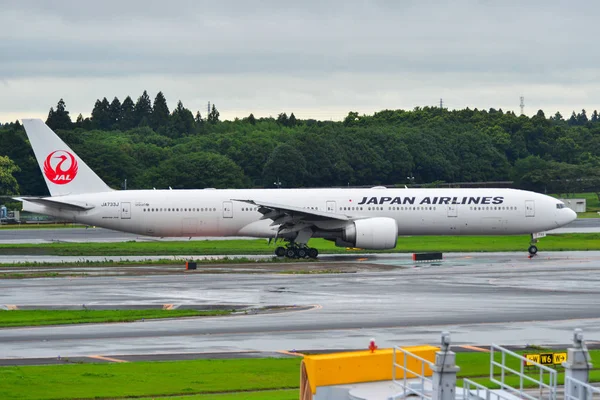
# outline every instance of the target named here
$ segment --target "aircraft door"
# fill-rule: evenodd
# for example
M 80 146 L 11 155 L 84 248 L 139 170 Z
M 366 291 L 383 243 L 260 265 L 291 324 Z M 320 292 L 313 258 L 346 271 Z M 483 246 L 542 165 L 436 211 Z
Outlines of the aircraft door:
M 131 217 L 131 203 L 129 202 L 122 202 L 121 205 L 121 219 L 130 219 Z
M 334 201 L 327 201 L 326 204 L 326 210 L 329 212 L 336 212 L 336 202 Z
M 525 203 L 525 216 L 528 217 L 535 217 L 535 209 L 534 200 L 526 200 Z
M 223 204 L 223 218 L 233 218 L 233 205 L 231 201 L 224 201 Z
M 447 216 L 450 217 L 457 217 L 457 205 L 453 204 L 449 204 L 447 210 Z

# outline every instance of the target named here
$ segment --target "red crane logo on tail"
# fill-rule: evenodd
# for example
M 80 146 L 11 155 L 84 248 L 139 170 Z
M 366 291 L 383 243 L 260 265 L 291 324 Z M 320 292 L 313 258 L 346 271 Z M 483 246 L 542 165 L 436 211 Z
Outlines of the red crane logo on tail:
M 44 164 L 44 173 L 48 180 L 55 184 L 61 185 L 69 183 L 74 179 L 78 171 L 78 164 L 74 156 L 70 152 L 62 150 L 58 150 L 49 154 L 46 158 Z

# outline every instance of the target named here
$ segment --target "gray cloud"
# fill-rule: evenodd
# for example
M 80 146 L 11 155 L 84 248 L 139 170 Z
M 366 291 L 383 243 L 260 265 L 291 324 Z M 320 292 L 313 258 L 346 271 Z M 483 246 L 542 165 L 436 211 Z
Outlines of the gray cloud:
M 157 88 L 193 104 L 218 98 L 238 108 L 220 112 L 225 116 L 258 108 L 274 113 L 293 107 L 299 111 L 330 110 L 335 119 L 343 109 L 376 110 L 380 108 L 411 108 L 434 103 L 438 97 L 446 97 L 451 107 L 517 107 L 519 95 L 524 94 L 539 108 L 576 109 L 593 107 L 599 100 L 597 81 L 600 57 L 592 45 L 600 30 L 596 3 L 589 1 L 572 4 L 557 2 L 476 1 L 442 2 L 396 1 L 258 2 L 234 1 L 211 2 L 189 1 L 69 1 L 53 2 L 42 1 L 0 1 L 0 79 L 5 82 L 0 99 L 0 121 L 24 113 L 43 113 L 62 96 L 72 108 L 88 114 L 95 97 L 121 95 L 127 86 L 135 97 L 142 88 L 154 88 L 159 81 L 165 86 Z M 180 82 L 188 81 L 203 87 L 203 95 L 190 94 Z M 45 91 L 35 101 L 25 96 L 31 86 Z M 28 105 L 39 101 L 45 104 L 42 109 Z M 261 93 L 270 93 L 272 98 L 263 98 Z

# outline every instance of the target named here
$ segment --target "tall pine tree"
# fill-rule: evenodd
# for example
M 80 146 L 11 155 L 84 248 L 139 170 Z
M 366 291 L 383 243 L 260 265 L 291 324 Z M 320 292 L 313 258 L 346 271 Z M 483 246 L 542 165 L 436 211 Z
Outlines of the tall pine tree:
M 159 91 L 156 96 L 154 102 L 152 111 L 151 126 L 155 131 L 160 128 L 168 125 L 169 119 L 169 111 L 165 97 L 161 91 Z
M 92 111 L 91 118 L 93 125 L 96 129 L 105 130 L 109 130 L 111 127 L 109 112 L 110 105 L 105 96 L 102 101 L 96 100 L 94 107 Z
M 144 90 L 143 94 L 139 97 L 135 105 L 134 110 L 135 122 L 135 126 L 144 125 L 149 125 L 151 119 L 152 109 L 152 105 L 150 97 L 148 95 L 146 90 Z
M 277 118 L 277 123 L 284 126 L 287 126 L 288 122 L 288 117 L 286 113 L 284 112 L 285 113 L 280 113 Z
M 130 96 L 127 96 L 124 100 L 121 106 L 121 113 L 120 130 L 128 130 L 134 128 L 136 126 L 135 109 L 134 111 L 135 106 Z
M 290 127 L 294 127 L 297 123 L 297 120 L 293 112 L 292 112 L 289 117 L 288 120 L 288 124 L 286 124 Z
M 182 102 L 179 101 L 176 108 L 173 111 L 171 118 L 171 123 L 172 131 L 175 131 L 177 136 L 179 137 L 187 135 L 191 135 L 194 131 L 194 127 L 195 121 L 192 112 L 184 107 Z
M 207 118 L 207 122 L 211 124 L 215 124 L 219 122 L 219 118 L 220 114 L 216 108 L 214 104 L 213 103 L 211 111 L 208 116 Z
M 577 119 L 578 125 L 584 125 L 588 122 L 588 118 L 585 109 L 582 109 L 581 113 L 577 115 Z
M 108 111 L 108 117 L 110 129 L 117 129 L 120 125 L 122 117 L 122 107 L 121 103 L 117 97 L 115 97 L 110 104 Z
M 69 111 L 66 110 L 66 106 L 64 100 L 61 98 L 57 104 L 55 111 L 53 108 L 50 109 L 46 123 L 50 128 L 54 130 L 59 129 L 72 129 L 72 121 L 69 115 Z

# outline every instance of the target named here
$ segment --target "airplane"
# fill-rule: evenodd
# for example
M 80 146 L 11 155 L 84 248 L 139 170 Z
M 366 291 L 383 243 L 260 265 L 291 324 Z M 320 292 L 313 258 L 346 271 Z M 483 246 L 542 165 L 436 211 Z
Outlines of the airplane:
M 576 219 L 576 213 L 554 198 L 538 193 L 514 189 L 494 188 L 463 189 L 459 188 L 404 188 L 394 189 L 377 186 L 372 188 L 258 189 L 113 190 L 40 119 L 24 119 L 23 123 L 51 196 L 47 197 L 18 197 L 23 203 L 23 210 L 56 217 L 78 223 L 147 236 L 164 237 L 254 237 L 285 242 L 275 249 L 276 256 L 294 258 L 317 258 L 319 250 L 308 246 L 309 238 L 323 238 L 334 242 L 337 246 L 373 250 L 394 249 L 400 236 L 431 235 L 508 235 L 531 234 L 529 250 L 530 258 L 538 253 L 536 242 L 546 231 L 561 227 Z

